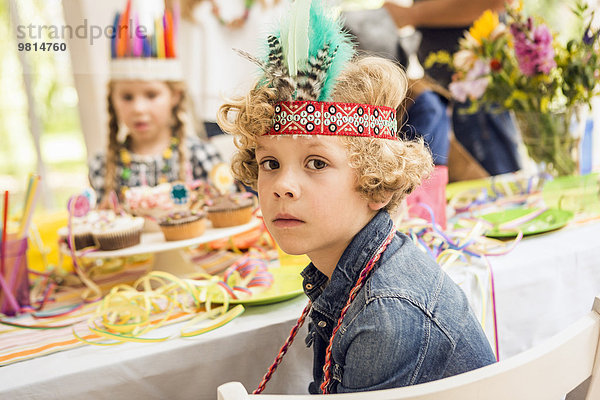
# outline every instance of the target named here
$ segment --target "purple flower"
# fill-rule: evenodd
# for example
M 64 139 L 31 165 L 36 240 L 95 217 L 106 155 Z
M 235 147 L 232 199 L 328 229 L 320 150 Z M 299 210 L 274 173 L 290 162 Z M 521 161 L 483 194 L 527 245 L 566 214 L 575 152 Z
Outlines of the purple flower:
M 480 98 L 485 92 L 489 83 L 489 79 L 484 77 L 471 81 L 461 81 L 451 82 L 449 85 L 449 89 L 453 97 L 457 100 L 461 102 L 466 102 L 467 99 L 475 100 Z
M 555 54 L 552 44 L 552 35 L 547 26 L 542 24 L 532 29 L 532 37 L 528 37 L 521 27 L 515 25 L 511 26 L 511 32 L 515 40 L 514 44 L 516 57 L 521 71 L 525 76 L 532 76 L 538 73 L 548 74 L 556 65 L 554 58 Z
M 584 44 L 588 46 L 592 45 L 596 38 L 596 36 L 600 35 L 600 29 L 598 32 L 594 33 L 589 25 L 586 30 L 582 39 Z
M 460 102 L 464 102 L 468 99 L 479 99 L 485 92 L 489 83 L 489 79 L 486 75 L 490 72 L 489 65 L 481 60 L 477 60 L 467 74 L 465 80 L 452 82 L 449 86 L 449 89 L 455 99 L 459 100 Z

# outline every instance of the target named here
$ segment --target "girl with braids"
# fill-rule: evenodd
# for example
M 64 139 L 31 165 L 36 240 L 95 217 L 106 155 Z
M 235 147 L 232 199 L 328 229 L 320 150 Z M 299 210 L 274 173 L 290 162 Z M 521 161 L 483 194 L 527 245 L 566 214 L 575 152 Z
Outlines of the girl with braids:
M 97 194 L 99 199 L 114 190 L 119 196 L 124 188 L 145 184 L 152 186 L 165 182 L 206 179 L 212 167 L 222 160 L 215 148 L 208 143 L 201 142 L 199 138 L 185 135 L 185 90 L 182 82 L 142 81 L 111 81 L 108 95 L 109 129 L 108 152 L 97 155 L 90 165 L 90 181 Z M 124 142 L 118 141 L 119 124 L 124 124 L 128 132 Z
M 432 159 L 422 140 L 404 141 L 398 137 L 396 110 L 406 95 L 407 81 L 404 72 L 389 60 L 375 57 L 352 59 L 352 49 L 337 20 L 331 18 L 323 3 L 309 0 L 296 0 L 297 9 L 290 16 L 291 33 L 284 27 L 269 37 L 269 54 L 264 61 L 245 54 L 264 69 L 264 75 L 246 97 L 232 100 L 220 107 L 218 120 L 223 130 L 235 135 L 238 151 L 234 157 L 232 167 L 237 179 L 257 189 L 262 213 L 268 230 L 287 254 L 307 254 L 311 262 L 302 272 L 304 290 L 310 301 L 255 393 L 262 392 L 305 319 L 309 318 L 309 333 L 306 339 L 314 354 L 313 381 L 309 386 L 310 393 L 342 393 L 399 387 L 435 380 L 487 365 L 496 361 L 490 345 L 463 292 L 428 255 L 420 251 L 407 236 L 397 231 L 390 216 L 402 200 L 417 187 L 432 169 Z M 308 25 L 297 11 L 311 7 Z M 308 36 L 310 43 L 297 44 Z
M 222 161 L 217 151 L 210 143 L 204 143 L 195 135 L 187 135 L 187 98 L 180 65 L 174 54 L 172 29 L 167 22 L 171 20 L 169 12 L 162 8 L 160 21 L 165 21 L 164 31 L 156 35 L 159 39 L 146 36 L 133 35 L 133 40 L 124 35 L 115 35 L 112 42 L 113 58 L 111 62 L 111 81 L 108 86 L 109 135 L 107 152 L 97 155 L 90 163 L 90 183 L 106 206 L 108 194 L 114 191 L 120 196 L 125 188 L 144 185 L 155 186 L 164 182 L 206 179 L 213 166 Z M 117 15 L 115 22 L 115 32 L 122 32 L 121 23 L 127 24 L 127 19 Z M 124 140 L 119 139 L 119 134 L 123 127 L 126 132 Z M 171 49 L 160 59 L 158 52 Z M 123 15 L 127 15 L 131 12 L 129 3 Z M 156 46 L 161 37 L 164 46 Z M 136 52 L 136 46 L 145 51 Z M 151 7 L 156 12 L 156 4 Z M 138 3 L 145 6 L 150 3 Z M 127 45 L 127 40 L 134 41 Z

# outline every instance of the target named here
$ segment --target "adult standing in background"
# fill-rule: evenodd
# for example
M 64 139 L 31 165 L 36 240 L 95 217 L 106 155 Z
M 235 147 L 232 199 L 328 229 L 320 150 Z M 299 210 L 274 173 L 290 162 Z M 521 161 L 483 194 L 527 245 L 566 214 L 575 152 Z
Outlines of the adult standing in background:
M 417 55 L 422 65 L 430 53 L 442 50 L 453 52 L 458 51 L 458 42 L 470 25 L 474 21 L 487 9 L 498 11 L 503 10 L 505 0 L 416 0 L 411 7 L 404 7 L 388 1 L 384 5 L 398 27 L 413 26 L 423 35 Z M 463 113 L 470 104 L 453 102 L 452 124 L 455 137 L 491 175 L 513 172 L 521 168 L 517 150 L 517 129 L 509 113 L 505 111 L 480 110 L 472 114 Z M 450 68 L 444 65 L 436 64 L 424 72 L 446 88 L 451 80 L 452 72 Z

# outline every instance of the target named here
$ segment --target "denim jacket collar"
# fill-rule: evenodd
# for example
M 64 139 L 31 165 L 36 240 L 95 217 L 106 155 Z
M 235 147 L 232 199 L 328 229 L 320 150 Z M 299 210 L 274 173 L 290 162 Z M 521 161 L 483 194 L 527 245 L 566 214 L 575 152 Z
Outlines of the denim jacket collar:
M 304 279 L 304 291 L 313 303 L 313 309 L 319 312 L 334 322 L 339 318 L 342 309 L 345 305 L 352 289 L 369 260 L 374 256 L 378 249 L 389 233 L 393 223 L 387 211 L 381 209 L 362 230 L 357 233 L 340 258 L 329 282 L 326 275 L 322 274 L 311 262 L 301 273 Z

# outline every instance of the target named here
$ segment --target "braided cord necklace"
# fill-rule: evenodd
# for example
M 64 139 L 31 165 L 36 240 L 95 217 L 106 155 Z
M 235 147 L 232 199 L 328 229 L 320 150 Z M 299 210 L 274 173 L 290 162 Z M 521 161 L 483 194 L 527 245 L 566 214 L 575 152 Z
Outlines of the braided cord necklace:
M 369 261 L 365 267 L 361 272 L 355 286 L 351 289 L 349 297 L 344 307 L 341 312 L 336 326 L 333 330 L 326 350 L 325 363 L 323 367 L 324 379 L 320 387 L 323 393 L 324 394 L 328 394 L 330 389 L 331 375 L 331 370 L 332 364 L 331 360 L 332 346 L 334 338 L 341 325 L 346 313 L 355 297 L 362 288 L 374 266 L 396 234 L 396 226 L 393 224 L 390 232 L 376 253 Z
M 330 389 L 331 375 L 331 351 L 334 338 L 342 323 L 346 313 L 357 294 L 364 285 L 374 266 L 396 234 L 396 228 L 393 224 L 390 232 L 375 254 L 368 262 L 361 272 L 355 285 L 351 290 L 346 304 L 342 310 L 336 326 L 333 330 L 326 350 L 325 363 L 323 367 L 324 375 L 324 380 L 320 387 L 324 395 L 328 394 Z M 274 361 L 261 381 L 258 387 L 252 394 L 260 394 L 265 388 L 267 383 L 271 378 L 289 348 L 311 309 L 312 303 L 309 301 L 297 322 L 292 329 L 284 344 L 279 351 Z

